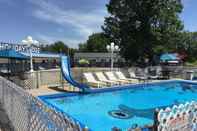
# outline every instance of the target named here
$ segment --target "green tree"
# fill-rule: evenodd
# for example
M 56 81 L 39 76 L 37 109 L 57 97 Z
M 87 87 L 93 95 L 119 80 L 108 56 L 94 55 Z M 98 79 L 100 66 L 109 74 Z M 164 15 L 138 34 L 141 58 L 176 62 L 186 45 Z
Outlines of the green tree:
M 59 53 L 63 53 L 68 54 L 68 47 L 65 43 L 61 41 L 59 41 L 55 42 L 55 43 L 51 45 L 51 51 Z
M 154 55 L 166 51 L 171 50 L 174 46 L 177 40 L 180 36 L 180 32 L 184 29 L 182 23 L 179 18 L 179 15 L 182 11 L 183 7 L 180 0 L 121 0 L 110 0 L 109 4 L 107 5 L 107 9 L 110 14 L 105 20 L 104 26 L 102 27 L 105 33 L 110 39 L 112 41 L 119 45 L 121 49 L 120 53 L 128 60 L 135 62 L 142 61 L 146 58 L 152 59 Z
M 77 46 L 79 46 L 79 49 L 77 49 L 81 52 L 88 52 L 87 48 L 87 44 L 85 43 L 81 43 Z
M 184 35 L 185 41 L 183 43 L 183 48 L 181 49 L 184 49 L 188 56 L 188 61 L 196 61 L 197 59 L 197 32 L 186 32 Z
M 65 43 L 61 41 L 58 41 L 52 44 L 48 45 L 45 45 L 47 46 L 41 45 L 40 47 L 42 51 L 48 51 L 56 53 L 61 53 L 68 54 L 69 48 Z
M 107 44 L 111 43 L 110 42 L 109 38 L 107 37 L 106 36 L 104 33 L 96 33 L 91 35 L 90 35 L 86 43 L 84 44 L 79 44 L 79 51 L 88 52 L 104 52 L 108 51 L 106 49 Z
M 70 59 L 73 60 L 75 52 L 77 52 L 77 49 L 71 48 L 68 47 L 65 43 L 61 41 L 58 41 L 54 43 L 49 45 L 40 45 L 41 52 L 42 51 L 47 51 L 57 53 L 62 53 L 66 55 L 68 55 L 72 58 Z

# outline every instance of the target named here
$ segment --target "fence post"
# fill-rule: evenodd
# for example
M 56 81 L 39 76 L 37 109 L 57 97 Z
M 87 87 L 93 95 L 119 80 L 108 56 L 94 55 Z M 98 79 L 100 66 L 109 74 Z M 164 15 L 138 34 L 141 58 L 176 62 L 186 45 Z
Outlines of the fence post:
M 40 71 L 35 72 L 37 73 L 36 77 L 37 75 L 37 88 L 40 88 L 41 83 L 40 85 L 41 82 L 40 77 Z
M 5 93 L 5 83 L 2 79 L 1 77 L 2 85 L 2 106 L 4 106 L 4 100 L 5 98 L 4 99 L 5 95 L 4 97 Z
M 63 90 L 64 88 L 64 82 L 63 77 L 61 72 L 61 68 L 59 71 L 60 77 L 60 84 L 62 87 Z

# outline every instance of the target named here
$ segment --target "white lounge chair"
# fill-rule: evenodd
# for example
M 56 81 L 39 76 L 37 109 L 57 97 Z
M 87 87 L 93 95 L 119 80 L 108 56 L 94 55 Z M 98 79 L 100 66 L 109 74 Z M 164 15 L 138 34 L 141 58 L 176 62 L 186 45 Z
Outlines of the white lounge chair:
M 88 83 L 93 86 L 98 86 L 96 87 L 101 88 L 103 86 L 107 86 L 107 83 L 99 81 L 96 80 L 92 73 L 83 73 L 83 74 L 85 77 Z
M 145 76 L 139 75 L 141 76 L 136 76 L 134 72 L 129 72 L 129 74 L 132 79 L 136 79 L 140 81 L 144 81 L 144 82 L 148 80 L 148 78 L 144 75 Z
M 107 76 L 109 80 L 116 81 L 120 83 L 121 84 L 128 84 L 131 83 L 127 80 L 122 80 L 124 79 L 120 80 L 122 79 L 117 79 L 113 73 L 114 72 L 105 72 L 105 73 Z
M 124 80 L 126 80 L 130 82 L 131 83 L 138 83 L 139 82 L 138 79 L 128 78 L 126 78 L 124 74 L 122 72 L 119 71 L 115 72 L 115 73 L 119 79 Z
M 159 74 L 158 76 L 156 68 L 153 68 L 149 67 L 144 70 L 146 71 L 145 74 L 147 74 L 148 79 L 155 80 L 155 79 L 159 79 Z
M 107 79 L 102 72 L 96 72 L 95 74 L 99 80 L 100 81 L 105 82 L 111 85 L 111 86 L 114 85 L 118 85 L 120 83 L 115 81 L 109 80 Z
M 129 72 L 130 77 L 134 79 L 138 79 L 138 78 L 133 71 L 131 72 Z

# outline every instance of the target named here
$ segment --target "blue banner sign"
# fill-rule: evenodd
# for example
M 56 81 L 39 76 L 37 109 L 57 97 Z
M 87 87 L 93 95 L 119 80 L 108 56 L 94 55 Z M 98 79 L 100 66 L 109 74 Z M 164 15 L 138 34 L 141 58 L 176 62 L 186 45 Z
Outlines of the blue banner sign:
M 34 53 L 40 53 L 40 48 L 34 46 L 28 47 L 30 46 L 22 44 L 18 44 L 4 43 L 0 43 L 0 51 L 3 50 L 14 50 L 18 52 L 27 52 L 28 53 L 30 48 L 31 48 L 31 52 Z

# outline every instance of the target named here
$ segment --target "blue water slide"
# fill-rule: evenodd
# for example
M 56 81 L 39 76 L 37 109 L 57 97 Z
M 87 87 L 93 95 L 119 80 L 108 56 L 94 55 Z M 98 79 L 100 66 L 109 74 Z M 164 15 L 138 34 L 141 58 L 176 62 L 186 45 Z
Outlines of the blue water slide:
M 69 57 L 65 56 L 61 56 L 61 70 L 63 77 L 67 82 L 75 87 L 79 88 L 80 89 L 84 92 L 86 92 L 90 91 L 90 87 L 84 84 L 79 83 L 73 79 L 71 73 L 71 69 Z

